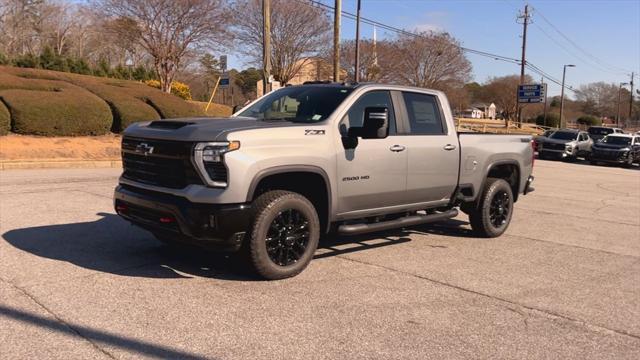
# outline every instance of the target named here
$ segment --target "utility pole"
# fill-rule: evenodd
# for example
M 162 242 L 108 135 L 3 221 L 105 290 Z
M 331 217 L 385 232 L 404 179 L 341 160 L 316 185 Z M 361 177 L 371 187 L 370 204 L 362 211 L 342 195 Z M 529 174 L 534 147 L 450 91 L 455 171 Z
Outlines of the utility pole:
M 619 85 L 618 98 L 617 109 L 616 126 L 619 127 L 620 127 L 620 120 L 621 114 L 620 115 L 621 96 L 621 91 L 623 86 L 627 85 L 627 83 L 625 82 L 621 82 Z
M 526 47 L 527 27 L 530 21 L 530 14 L 528 8 L 528 4 L 525 4 L 524 12 L 518 16 L 518 19 L 522 19 L 523 28 L 522 39 L 521 69 L 520 80 L 520 85 L 523 85 L 525 81 L 526 52 Z M 521 107 L 518 100 L 518 92 L 516 88 L 516 109 L 517 121 L 521 123 Z
M 631 76 L 630 83 L 630 94 L 629 113 L 628 118 L 630 122 L 632 119 L 633 106 L 634 98 L 634 74 L 632 71 Z
M 354 78 L 356 83 L 360 81 L 360 64 L 359 53 L 360 31 L 360 16 L 361 4 L 361 0 L 357 0 L 357 9 L 356 22 L 355 55 L 355 71 Z
M 572 64 L 568 64 L 563 66 L 563 76 L 561 88 L 561 97 L 560 110 L 559 119 L 560 125 L 559 123 L 559 128 L 562 129 L 566 127 L 563 118 L 564 97 L 565 82 L 566 72 L 566 68 L 569 67 L 574 67 L 576 66 Z
M 263 20 L 263 95 L 267 94 L 270 88 L 269 84 L 271 65 L 271 36 L 270 32 L 271 28 L 270 19 L 270 0 L 262 0 Z
M 543 113 L 543 123 L 545 127 L 547 124 L 547 99 L 548 97 L 545 90 L 544 106 Z M 544 81 L 544 77 L 541 77 L 541 85 L 543 88 L 544 90 L 545 86 Z
M 334 31 L 333 44 L 334 48 L 333 59 L 333 82 L 340 82 L 339 76 L 340 68 L 340 33 L 341 11 L 341 0 L 335 0 L 334 13 Z

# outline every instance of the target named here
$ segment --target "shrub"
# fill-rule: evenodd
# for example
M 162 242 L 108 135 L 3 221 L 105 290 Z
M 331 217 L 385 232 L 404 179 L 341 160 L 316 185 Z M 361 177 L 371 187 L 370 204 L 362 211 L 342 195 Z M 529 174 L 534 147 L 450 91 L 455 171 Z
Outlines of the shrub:
M 171 93 L 185 100 L 192 100 L 191 92 L 190 91 L 190 87 L 186 84 L 177 81 L 173 81 L 171 85 Z M 149 80 L 144 82 L 149 86 L 159 89 L 161 88 L 160 81 L 156 80 Z
M 11 90 L 0 91 L 0 96 L 10 109 L 13 122 L 13 131 L 17 133 L 34 135 L 57 136 L 90 135 L 101 135 L 109 132 L 112 121 L 110 109 L 103 101 L 94 95 L 82 89 L 68 87 L 57 91 Z
M 577 121 L 577 123 L 589 126 L 598 126 L 602 125 L 602 121 L 600 118 L 593 116 L 587 115 L 579 117 L 576 121 Z
M 546 122 L 544 114 L 541 114 L 536 117 L 535 121 L 537 125 L 542 126 L 547 126 L 555 128 L 557 128 L 560 126 L 560 122 L 559 115 L 558 115 L 554 113 L 547 113 L 546 118 Z
M 0 135 L 6 135 L 11 129 L 11 119 L 9 110 L 8 110 L 0 98 Z

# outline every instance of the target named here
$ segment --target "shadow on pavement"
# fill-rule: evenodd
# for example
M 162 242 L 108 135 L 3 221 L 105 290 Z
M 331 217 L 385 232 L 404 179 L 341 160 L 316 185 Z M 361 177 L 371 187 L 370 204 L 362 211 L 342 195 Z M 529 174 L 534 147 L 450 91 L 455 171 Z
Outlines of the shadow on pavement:
M 238 255 L 211 252 L 190 246 L 178 247 L 167 246 L 155 240 L 151 234 L 132 225 L 113 214 L 99 213 L 100 219 L 88 222 L 52 225 L 10 230 L 2 235 L 5 240 L 16 248 L 44 258 L 67 262 L 88 269 L 125 276 L 155 278 L 187 278 L 194 276 L 243 281 L 256 280 L 246 269 Z M 324 250 L 315 255 L 314 259 L 324 258 L 410 242 L 410 234 L 432 234 L 467 237 L 471 235 L 469 231 L 458 227 L 467 223 L 456 220 L 450 220 L 437 225 L 421 226 L 348 237 L 331 236 L 321 242 L 319 248 Z M 345 249 L 340 247 L 347 244 L 354 245 Z M 374 239 L 376 243 L 366 243 Z
M 206 359 L 206 357 L 181 351 L 173 348 L 147 342 L 133 339 L 80 325 L 74 324 L 63 323 L 23 311 L 0 305 L 0 317 L 3 317 L 19 321 L 27 324 L 34 325 L 47 330 L 62 333 L 71 337 L 77 337 L 78 335 L 93 342 L 116 347 L 133 353 L 150 357 L 161 358 L 186 359 Z

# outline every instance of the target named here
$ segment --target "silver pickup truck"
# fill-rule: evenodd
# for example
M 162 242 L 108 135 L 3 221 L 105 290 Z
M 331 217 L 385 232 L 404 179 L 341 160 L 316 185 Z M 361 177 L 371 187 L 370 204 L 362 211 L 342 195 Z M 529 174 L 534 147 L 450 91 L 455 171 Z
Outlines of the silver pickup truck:
M 230 119 L 196 118 L 164 120 L 132 124 L 124 133 L 122 142 L 123 172 L 115 192 L 115 209 L 120 216 L 150 231 L 160 240 L 171 243 L 185 242 L 222 250 L 243 252 L 253 270 L 263 278 L 278 279 L 296 275 L 308 265 L 322 236 L 329 234 L 351 235 L 440 221 L 458 216 L 458 208 L 468 215 L 473 229 L 480 237 L 500 236 L 509 225 L 518 196 L 531 191 L 533 159 L 531 136 L 509 135 L 457 134 L 447 98 L 442 92 L 411 87 L 373 84 L 337 84 L 333 83 L 285 87 L 262 97 L 238 111 Z

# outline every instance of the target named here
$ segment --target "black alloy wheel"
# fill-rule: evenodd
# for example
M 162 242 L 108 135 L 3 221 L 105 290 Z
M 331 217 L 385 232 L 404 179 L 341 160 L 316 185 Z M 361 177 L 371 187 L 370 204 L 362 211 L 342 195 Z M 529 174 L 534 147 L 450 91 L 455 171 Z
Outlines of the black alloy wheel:
M 300 211 L 293 209 L 287 209 L 279 213 L 272 221 L 265 240 L 268 254 L 271 261 L 280 266 L 289 266 L 299 261 L 302 256 L 306 251 L 309 241 L 310 234 L 309 229 L 309 220 Z
M 495 193 L 492 199 L 489 211 L 490 215 L 490 220 L 491 224 L 497 228 L 501 227 L 506 224 L 510 214 L 511 208 L 510 198 L 506 191 L 500 191 Z

